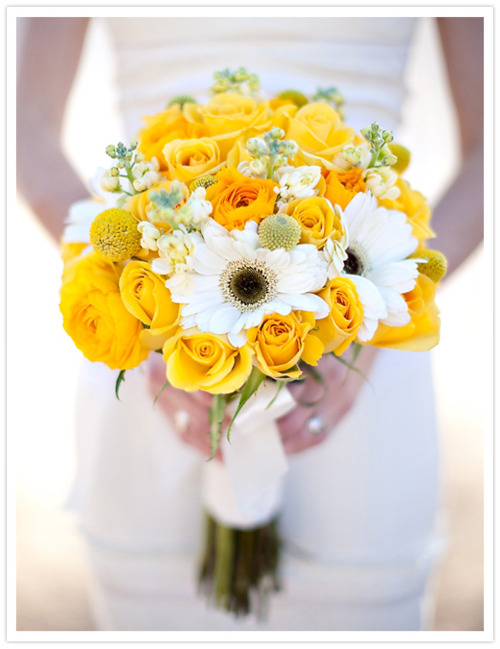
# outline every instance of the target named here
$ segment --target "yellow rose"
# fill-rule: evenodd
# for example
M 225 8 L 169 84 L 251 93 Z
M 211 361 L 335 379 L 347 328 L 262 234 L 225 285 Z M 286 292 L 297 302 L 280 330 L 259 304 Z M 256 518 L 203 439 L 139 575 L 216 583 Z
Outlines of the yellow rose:
M 313 197 L 309 198 L 296 200 L 289 203 L 286 208 L 286 213 L 294 218 L 300 225 L 302 232 L 300 243 L 308 243 L 313 244 L 320 249 L 323 247 L 327 239 L 331 238 L 335 240 L 340 240 L 344 233 L 340 219 L 335 213 L 330 202 L 320 197 Z
M 77 257 L 89 246 L 89 243 L 71 242 L 67 242 L 63 240 L 61 242 L 61 256 L 64 263 L 68 262 Z
M 405 213 L 408 221 L 412 226 L 414 235 L 420 243 L 429 238 L 435 237 L 435 233 L 430 226 L 431 214 L 431 210 L 426 199 L 421 193 L 416 190 L 411 189 L 410 184 L 401 178 L 398 178 L 396 185 L 400 190 L 400 194 L 398 198 L 393 200 L 380 200 L 380 205 L 389 209 L 393 209 L 401 211 Z
M 141 332 L 141 342 L 150 349 L 161 349 L 165 341 L 177 330 L 180 317 L 180 305 L 171 301 L 170 291 L 166 288 L 164 279 L 152 271 L 150 266 L 147 262 L 131 261 L 125 268 L 122 273 L 119 284 L 122 298 L 127 309 L 144 324 L 150 327 Z
M 163 356 L 167 366 L 167 379 L 172 386 L 188 391 L 202 390 L 214 394 L 229 394 L 241 388 L 251 372 L 253 352 L 248 344 L 240 348 L 233 347 L 224 336 L 201 332 L 196 327 L 187 330 L 179 329 L 175 335 L 166 342 L 163 348 Z
M 411 319 L 409 323 L 400 327 L 390 327 L 380 323 L 376 332 L 368 344 L 375 346 L 411 351 L 427 351 L 439 343 L 440 327 L 439 311 L 434 301 L 436 285 L 432 280 L 423 274 L 418 274 L 415 287 L 409 292 L 402 294 L 406 301 Z
M 246 144 L 247 140 L 252 136 L 250 135 L 244 135 L 246 136 L 241 136 L 237 139 L 227 155 L 226 162 L 226 166 L 231 167 L 238 168 L 238 165 L 242 162 L 249 162 L 253 159 L 252 157 L 246 148 Z
M 263 218 L 273 213 L 276 196 L 274 190 L 275 184 L 271 180 L 250 178 L 245 176 L 233 168 L 223 169 L 216 174 L 218 182 L 208 187 L 205 198 L 213 204 L 213 211 L 211 217 L 230 231 L 234 229 L 244 229 L 246 223 L 250 220 L 260 223 Z
M 184 139 L 204 137 L 207 133 L 207 129 L 203 124 L 190 122 L 184 117 L 180 108 L 179 104 L 174 104 L 167 110 L 154 116 L 144 117 L 145 125 L 143 129 L 138 133 L 137 139 L 139 142 L 138 150 L 145 155 L 146 159 L 151 160 L 154 156 L 159 161 L 161 171 L 165 171 L 167 166 L 163 156 L 163 151 L 165 144 L 177 139 Z
M 324 197 L 328 199 L 333 205 L 338 204 L 343 210 L 357 193 L 366 191 L 366 184 L 362 178 L 363 170 L 354 168 L 346 172 L 341 172 L 331 171 L 327 174 L 325 179 L 326 183 L 326 188 L 324 192 Z
M 345 126 L 339 114 L 329 105 L 321 102 L 313 102 L 297 110 L 295 106 L 286 106 L 277 110 L 273 119 L 276 125 L 284 129 L 286 134 L 286 139 L 293 139 L 301 149 L 292 162 L 296 166 L 303 164 L 320 164 L 328 169 L 344 170 L 335 164 L 334 157 L 341 152 L 346 145 L 354 141 L 356 135 L 354 129 Z
M 314 317 L 311 313 L 303 312 L 291 312 L 287 317 L 275 313 L 264 317 L 260 325 L 249 330 L 248 335 L 249 343 L 253 346 L 257 366 L 265 374 L 276 379 L 281 378 L 299 378 L 303 372 L 296 365 L 301 360 L 311 365 L 316 365 L 323 352 L 323 345 L 317 336 L 312 333 L 314 325 Z
M 117 268 L 94 252 L 75 259 L 66 264 L 63 272 L 60 307 L 63 317 L 63 327 L 73 340 L 77 348 L 92 362 L 102 362 L 112 369 L 130 369 L 139 365 L 149 355 L 149 350 L 141 344 L 140 335 L 143 328 L 139 320 L 128 311 L 123 303 L 119 290 L 119 280 Z
M 317 293 L 330 307 L 330 314 L 326 317 L 316 321 L 317 335 L 324 344 L 326 353 L 333 351 L 336 355 L 341 355 L 355 339 L 361 325 L 363 317 L 363 309 L 352 280 L 344 277 L 338 277 L 331 280 L 327 286 Z
M 163 152 L 164 157 L 167 167 L 167 174 L 171 180 L 176 179 L 188 184 L 196 178 L 205 174 L 216 171 L 221 165 L 221 159 L 219 147 L 215 140 L 207 137 L 203 137 L 198 139 L 175 140 L 165 145 Z
M 220 148 L 221 154 L 224 160 L 240 135 L 252 131 L 252 135 L 261 133 L 271 128 L 271 111 L 268 102 L 258 102 L 251 98 L 235 93 L 221 93 L 216 95 L 205 105 L 185 104 L 184 109 L 184 114 L 186 118 L 194 123 L 201 123 L 207 128 L 209 136 L 217 142 Z

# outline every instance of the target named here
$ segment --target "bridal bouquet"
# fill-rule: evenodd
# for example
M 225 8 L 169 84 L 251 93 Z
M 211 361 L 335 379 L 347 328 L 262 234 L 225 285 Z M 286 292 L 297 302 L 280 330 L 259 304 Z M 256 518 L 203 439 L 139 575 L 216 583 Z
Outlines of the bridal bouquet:
M 342 98 L 336 89 L 321 90 L 311 99 L 291 89 L 270 100 L 261 97 L 258 79 L 243 69 L 216 73 L 211 99 L 203 105 L 186 96 L 173 98 L 165 111 L 147 118 L 135 142 L 108 146 L 109 168 L 100 170 L 95 200 L 73 206 L 63 241 L 64 265 L 60 305 L 65 329 L 86 358 L 118 370 L 117 393 L 125 372 L 141 364 L 152 351 L 164 356 L 166 385 L 190 392 L 202 390 L 213 395 L 210 414 L 212 459 L 220 447 L 224 461 L 208 462 L 204 490 L 207 509 L 207 535 L 201 569 L 201 582 L 219 606 L 242 614 L 254 606 L 255 593 L 264 594 L 277 586 L 278 541 L 274 521 L 279 512 L 280 482 L 287 465 L 275 421 L 295 405 L 285 385 L 303 378 L 305 368 L 314 368 L 324 354 L 333 354 L 340 362 L 352 362 L 363 345 L 426 351 L 439 341 L 439 318 L 434 299 L 436 286 L 447 268 L 444 256 L 426 245 L 432 235 L 429 205 L 401 176 L 410 158 L 407 149 L 392 142 L 392 134 L 374 123 L 357 132 L 343 121 Z M 232 423 L 222 428 L 228 412 Z M 317 369 L 309 373 L 321 382 Z M 312 418 L 311 425 L 325 426 Z M 349 361 L 341 357 L 349 349 Z

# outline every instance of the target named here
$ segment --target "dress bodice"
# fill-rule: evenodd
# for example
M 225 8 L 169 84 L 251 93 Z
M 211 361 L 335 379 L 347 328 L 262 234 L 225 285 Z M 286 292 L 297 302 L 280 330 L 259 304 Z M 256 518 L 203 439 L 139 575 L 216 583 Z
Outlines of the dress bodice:
M 176 95 L 188 94 L 201 101 L 208 99 L 208 89 L 213 82 L 214 71 L 243 66 L 260 77 L 262 90 L 269 97 L 284 89 L 294 88 L 311 96 L 319 87 L 338 87 L 346 99 L 346 118 L 349 124 L 358 129 L 376 120 L 384 127 L 395 130 L 400 122 L 402 105 L 405 94 L 404 71 L 415 22 L 414 18 L 322 18 L 115 18 L 109 18 L 108 22 L 117 57 L 117 70 L 121 109 L 124 116 L 127 135 L 134 136 L 141 125 L 141 117 L 163 110 L 168 100 Z

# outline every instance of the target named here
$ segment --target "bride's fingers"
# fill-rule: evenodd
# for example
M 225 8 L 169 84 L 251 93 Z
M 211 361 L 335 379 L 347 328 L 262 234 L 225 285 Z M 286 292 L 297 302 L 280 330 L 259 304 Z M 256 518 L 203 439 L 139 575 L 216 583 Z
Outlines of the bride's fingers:
M 207 459 L 211 453 L 210 444 L 210 420 L 209 411 L 213 396 L 205 392 L 199 391 L 189 393 L 169 386 L 165 386 L 164 363 L 155 363 L 151 365 L 149 378 L 151 390 L 158 398 L 157 403 L 171 422 L 182 441 L 198 449 Z M 227 414 L 222 424 L 223 430 L 228 428 L 230 419 Z M 214 457 L 221 459 L 220 449 Z
M 278 424 L 285 452 L 291 454 L 299 452 L 317 444 L 324 440 L 328 433 L 329 426 L 324 431 L 313 433 L 308 427 L 308 423 L 314 412 L 309 408 L 304 408 L 299 406 L 290 413 L 279 420 Z

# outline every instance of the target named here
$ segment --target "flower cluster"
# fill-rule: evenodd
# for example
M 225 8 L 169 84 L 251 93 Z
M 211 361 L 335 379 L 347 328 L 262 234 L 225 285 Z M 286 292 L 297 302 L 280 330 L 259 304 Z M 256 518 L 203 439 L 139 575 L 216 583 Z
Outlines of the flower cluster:
M 392 142 L 392 134 L 375 123 L 358 133 L 346 125 L 338 109 L 344 102 L 336 89 L 323 91 L 310 101 L 297 91 L 286 91 L 270 100 L 260 98 L 257 78 L 241 70 L 217 73 L 211 100 L 202 105 L 189 98 L 173 100 L 165 112 L 145 119 L 145 125 L 129 148 L 121 143 L 107 148 L 113 166 L 102 174 L 101 185 L 112 198 L 104 212 L 93 202 L 88 219 L 80 213 L 69 223 L 65 239 L 65 265 L 61 302 L 65 329 L 88 358 L 122 370 L 141 364 L 151 350 L 162 352 L 169 383 L 187 391 L 203 390 L 216 395 L 231 395 L 242 389 L 252 372 L 281 382 L 300 378 L 305 364 L 316 365 L 324 353 L 342 354 L 352 345 L 370 345 L 424 351 L 439 342 L 439 319 L 433 296 L 447 266 L 441 253 L 429 250 L 430 210 L 423 196 L 401 178 L 409 156 L 407 149 Z

